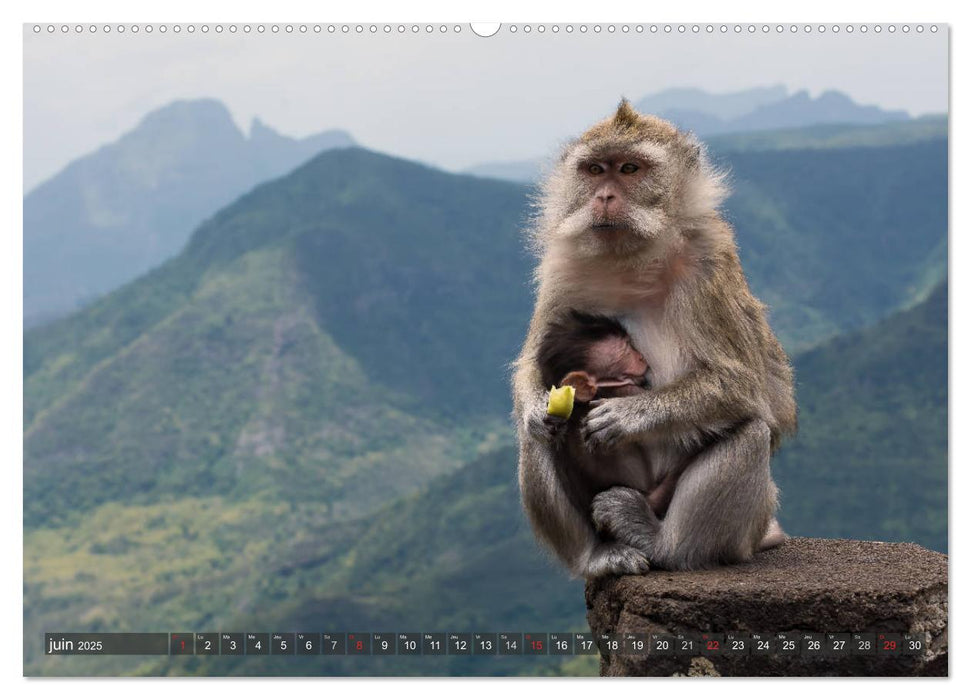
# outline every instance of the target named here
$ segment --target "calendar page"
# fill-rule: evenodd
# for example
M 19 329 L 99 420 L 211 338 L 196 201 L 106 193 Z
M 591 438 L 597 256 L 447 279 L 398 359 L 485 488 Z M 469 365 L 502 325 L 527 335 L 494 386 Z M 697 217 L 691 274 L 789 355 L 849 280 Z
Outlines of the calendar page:
M 949 77 L 950 25 L 939 22 L 659 22 L 645 5 L 623 22 L 259 21 L 105 21 L 97 14 L 23 24 L 23 675 L 28 676 L 826 676 L 947 675 Z

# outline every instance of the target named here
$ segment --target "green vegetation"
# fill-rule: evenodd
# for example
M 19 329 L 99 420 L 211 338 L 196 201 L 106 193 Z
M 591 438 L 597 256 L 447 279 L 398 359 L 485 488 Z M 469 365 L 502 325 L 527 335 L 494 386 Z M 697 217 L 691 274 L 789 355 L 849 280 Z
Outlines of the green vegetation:
M 932 549 L 947 552 L 948 420 L 948 381 L 947 286 L 941 283 L 924 302 L 859 333 L 844 336 L 796 358 L 800 430 L 798 438 L 780 452 L 773 466 L 782 491 L 782 523 L 792 534 L 915 542 Z
M 498 428 L 499 420 L 483 420 L 465 440 L 458 440 L 460 429 L 441 426 L 406 409 L 412 402 L 374 381 L 321 330 L 308 301 L 298 296 L 291 253 L 272 247 L 248 253 L 202 276 L 193 294 L 109 358 L 95 364 L 87 374 L 33 417 L 25 430 L 25 521 L 28 525 L 57 523 L 105 502 L 152 503 L 161 498 L 223 494 L 244 498 L 262 492 L 301 501 L 313 500 L 323 509 L 370 509 L 422 483 L 426 478 L 456 467 Z M 66 371 L 69 361 L 59 360 L 60 371 Z
M 37 643 L 44 631 L 68 628 L 113 631 L 233 630 L 396 631 L 585 631 L 582 585 L 565 577 L 539 552 L 520 510 L 513 448 L 503 448 L 478 458 L 451 476 L 439 478 L 420 491 L 361 519 L 334 518 L 309 503 L 297 505 L 260 499 L 186 498 L 151 506 L 106 505 L 92 511 L 78 526 L 31 529 L 25 539 L 25 646 L 29 673 L 130 673 L 130 659 L 41 659 Z M 201 671 L 228 674 L 347 674 L 365 668 L 372 674 L 510 674 L 559 669 L 560 659 L 474 659 L 426 659 L 421 666 L 408 659 L 317 659 L 311 661 L 284 659 L 222 659 L 206 662 Z M 192 672 L 181 661 L 147 660 L 138 673 Z M 596 671 L 574 663 L 569 668 Z
M 736 230 L 743 264 L 755 292 L 771 309 L 771 322 L 790 352 L 798 352 L 832 336 L 872 324 L 897 309 L 908 306 L 942 279 L 946 270 L 947 193 L 947 141 L 935 140 L 893 147 L 733 153 L 726 161 L 737 191 L 725 208 Z
M 25 651 L 34 673 L 130 673 L 127 660 L 38 659 L 33 641 L 46 630 L 74 625 L 96 630 L 352 630 L 584 630 L 581 585 L 565 576 L 540 553 L 522 517 L 515 477 L 515 449 L 502 447 L 361 519 L 335 518 L 313 505 L 254 499 L 234 502 L 220 497 L 175 499 L 153 506 L 106 505 L 92 511 L 79 525 L 30 530 L 25 540 L 25 609 L 40 611 L 27 616 Z M 783 491 L 782 523 L 794 535 L 908 540 L 947 550 L 946 287 L 940 284 L 925 302 L 857 334 L 840 338 L 796 358 L 801 412 L 800 436 L 778 454 L 773 467 Z M 156 659 L 139 666 L 138 673 L 303 674 L 421 674 L 596 673 L 591 661 L 443 659 L 371 659 L 223 659 L 202 662 Z
M 26 332 L 24 350 L 24 553 L 25 667 L 29 674 L 134 673 L 434 674 L 596 673 L 591 660 L 508 659 L 338 660 L 44 659 L 39 654 L 41 634 L 50 630 L 173 631 L 333 630 L 564 631 L 584 629 L 582 590 L 540 555 L 520 513 L 509 412 L 508 365 L 521 344 L 530 312 L 530 266 L 520 234 L 526 215 L 527 189 L 511 183 L 456 176 L 356 148 L 324 153 L 283 179 L 263 185 L 204 222 L 180 256 L 70 317 Z M 929 140 L 900 146 L 737 152 L 730 159 L 737 192 L 728 205 L 753 288 L 771 307 L 773 323 L 791 350 L 813 348 L 796 357 L 802 432 L 777 458 L 776 472 L 783 489 L 783 523 L 792 534 L 907 539 L 946 549 L 946 306 L 941 284 L 946 266 L 946 142 Z
M 946 116 L 936 115 L 920 119 L 872 125 L 824 124 L 805 127 L 716 135 L 705 140 L 715 153 L 747 151 L 820 149 L 898 146 L 932 140 L 947 139 L 948 121 Z

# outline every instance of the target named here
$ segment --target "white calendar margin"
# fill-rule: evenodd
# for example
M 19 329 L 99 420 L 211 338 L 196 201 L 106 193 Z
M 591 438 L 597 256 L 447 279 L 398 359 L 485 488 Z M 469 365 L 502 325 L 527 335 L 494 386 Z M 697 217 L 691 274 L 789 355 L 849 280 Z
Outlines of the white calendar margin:
M 788 693 L 800 698 L 835 692 L 879 692 L 883 698 L 906 697 L 929 690 L 922 684 L 934 682 L 933 694 L 956 695 L 956 678 L 969 675 L 962 667 L 962 610 L 951 595 L 950 626 L 951 680 L 825 679 L 731 680 L 714 681 L 667 679 L 222 679 L 22 679 L 22 246 L 19 233 L 22 229 L 22 23 L 28 22 L 291 21 L 426 21 L 466 23 L 470 20 L 516 22 L 779 22 L 951 23 L 951 114 L 961 116 L 971 109 L 966 98 L 966 50 L 962 51 L 962 34 L 971 24 L 958 22 L 955 4 L 941 0 L 916 2 L 886 1 L 859 8 L 838 0 L 818 0 L 798 6 L 760 1 L 674 3 L 561 1 L 545 3 L 502 0 L 467 2 L 432 0 L 354 2 L 339 5 L 286 0 L 202 4 L 185 0 L 138 4 L 119 0 L 56 0 L 4 9 L 2 60 L 5 95 L 17 96 L 5 110 L 3 149 L 4 250 L 0 260 L 3 289 L 0 322 L 5 333 L 2 351 L 5 398 L 2 418 L 7 474 L 3 551 L 16 565 L 4 567 L 2 678 L 17 697 L 63 697 L 80 692 L 104 698 L 138 698 L 143 700 L 230 692 L 235 700 L 285 694 L 334 693 L 364 697 L 493 699 L 496 693 L 574 698 L 607 692 L 628 694 L 675 693 L 689 697 L 709 697 L 713 694 Z M 968 522 L 954 493 L 966 493 L 968 445 L 966 425 L 971 372 L 955 364 L 951 373 L 949 422 L 958 429 L 951 431 L 950 516 L 951 591 L 969 567 L 962 564 Z M 951 357 L 968 357 L 971 281 L 950 273 Z M 967 190 L 968 148 L 951 127 L 951 231 L 966 230 L 967 204 L 953 194 Z M 951 271 L 969 262 L 963 239 L 952 235 L 949 245 Z M 607 691 L 604 683 L 624 684 Z

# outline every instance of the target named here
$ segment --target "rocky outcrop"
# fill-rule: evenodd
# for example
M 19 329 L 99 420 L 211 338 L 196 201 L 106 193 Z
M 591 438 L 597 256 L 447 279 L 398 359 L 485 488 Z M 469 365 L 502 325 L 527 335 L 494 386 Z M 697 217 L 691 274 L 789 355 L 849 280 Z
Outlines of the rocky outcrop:
M 601 675 L 844 676 L 939 676 L 948 674 L 948 557 L 913 544 L 792 538 L 779 548 L 761 553 L 749 563 L 703 571 L 679 572 L 653 571 L 645 575 L 605 578 L 588 582 L 586 590 L 588 620 L 601 645 Z

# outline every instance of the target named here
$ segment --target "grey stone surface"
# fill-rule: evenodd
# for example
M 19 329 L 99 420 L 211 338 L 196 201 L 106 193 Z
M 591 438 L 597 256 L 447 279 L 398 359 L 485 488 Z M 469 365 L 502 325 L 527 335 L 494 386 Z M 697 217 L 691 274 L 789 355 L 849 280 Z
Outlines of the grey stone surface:
M 836 658 L 804 655 L 682 656 L 603 654 L 600 674 L 607 676 L 652 675 L 793 676 L 946 676 L 948 672 L 948 557 L 913 544 L 793 538 L 778 548 L 758 554 L 750 563 L 692 572 L 653 571 L 643 576 L 607 577 L 586 583 L 587 617 L 594 634 L 609 633 L 703 634 L 708 633 L 848 632 L 914 634 L 925 643 L 923 653 L 916 655 L 858 655 Z

